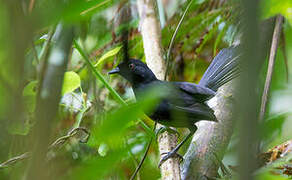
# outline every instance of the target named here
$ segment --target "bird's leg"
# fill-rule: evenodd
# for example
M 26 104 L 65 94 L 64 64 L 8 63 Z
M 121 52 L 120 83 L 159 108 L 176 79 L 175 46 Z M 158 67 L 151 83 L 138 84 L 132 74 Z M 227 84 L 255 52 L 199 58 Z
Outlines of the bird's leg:
M 178 134 L 176 135 L 180 136 L 179 132 L 174 129 L 170 128 L 166 126 L 161 126 L 161 127 L 155 130 L 155 136 L 157 140 L 158 135 L 164 133 L 166 131 L 172 134 Z
M 162 164 L 163 163 L 168 159 L 172 157 L 177 156 L 182 159 L 184 158 L 176 152 L 178 152 L 178 151 L 185 142 L 187 142 L 190 137 L 193 137 L 191 136 L 195 133 L 196 129 L 192 129 L 194 130 L 191 130 L 189 134 L 177 145 L 174 149 L 167 153 L 162 153 L 165 154 L 166 154 L 160 161 L 158 165 L 159 168 Z

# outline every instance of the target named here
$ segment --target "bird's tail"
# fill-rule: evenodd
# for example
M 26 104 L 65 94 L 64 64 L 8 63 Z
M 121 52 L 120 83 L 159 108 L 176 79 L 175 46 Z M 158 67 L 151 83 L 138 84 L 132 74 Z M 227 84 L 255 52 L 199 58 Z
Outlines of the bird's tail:
M 231 48 L 222 49 L 218 54 L 213 60 L 209 67 L 207 69 L 199 83 L 199 85 L 207 87 L 215 91 L 217 91 L 219 87 L 220 87 L 231 80 L 239 75 L 239 59 L 240 55 L 238 53 L 237 47 L 229 47 Z

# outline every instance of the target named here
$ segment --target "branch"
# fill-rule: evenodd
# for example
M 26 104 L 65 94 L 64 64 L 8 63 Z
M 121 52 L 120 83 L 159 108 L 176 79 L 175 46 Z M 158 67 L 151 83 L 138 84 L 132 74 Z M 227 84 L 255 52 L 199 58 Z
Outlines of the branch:
M 283 17 L 284 16 L 278 15 L 277 17 L 273 35 L 270 53 L 269 60 L 267 75 L 266 77 L 264 89 L 262 97 L 260 115 L 260 121 L 262 121 L 264 117 L 266 110 L 266 106 L 268 98 L 269 91 L 272 78 L 272 77 L 277 51 L 280 38 L 282 29 Z
M 205 179 L 212 178 L 217 176 L 217 172 L 226 149 L 233 131 L 233 123 L 232 114 L 233 106 L 232 102 L 233 98 L 233 89 L 235 89 L 237 95 L 238 88 L 234 87 L 232 82 L 227 84 L 220 88 L 216 96 L 214 104 L 217 104 L 213 109 L 215 110 L 215 114 L 219 122 L 220 123 L 204 122 L 200 122 L 197 124 L 199 128 L 193 138 L 192 142 L 185 155 L 184 158 L 185 159 L 181 167 L 182 179 Z M 267 52 L 267 47 L 269 46 L 272 35 L 272 27 L 274 26 L 274 22 L 273 18 L 265 21 L 261 23 L 261 34 L 259 43 L 260 45 L 258 49 L 259 60 L 263 60 Z M 262 65 L 262 61 L 258 63 Z M 247 85 L 246 88 L 250 88 Z
M 8 160 L 0 164 L 0 169 L 9 167 L 10 166 L 22 160 L 29 158 L 31 155 L 31 153 L 29 152 L 25 152 L 27 153 L 24 153 L 18 156 L 16 156 L 12 158 L 11 158 Z
M 197 123 L 198 129 L 194 136 L 190 145 L 184 157 L 184 161 L 181 168 L 182 179 L 206 179 L 206 177 L 216 177 L 220 162 L 223 157 L 225 149 L 227 148 L 229 141 L 233 131 L 232 109 L 233 96 L 232 98 L 233 88 L 232 83 L 229 83 L 220 88 L 214 100 L 215 101 L 211 100 L 211 104 L 215 104 L 214 111 L 215 109 L 215 114 L 219 122 L 217 123 L 204 121 Z
M 69 140 L 79 134 L 77 133 L 81 131 L 85 134 L 86 134 L 85 138 L 79 140 L 80 143 L 86 143 L 88 140 L 90 136 L 90 132 L 85 128 L 81 127 L 77 127 L 68 132 L 68 134 L 57 139 L 48 147 L 48 151 L 54 149 L 61 147 L 63 145 Z M 6 161 L 0 164 L 0 169 L 9 167 L 20 161 L 24 160 L 31 157 L 31 152 L 26 152 L 22 154 L 9 159 Z
M 49 143 L 49 139 L 51 131 L 51 126 L 53 121 L 56 117 L 58 106 L 61 96 L 61 92 L 63 81 L 64 74 L 66 70 L 70 50 L 72 46 L 73 34 L 73 28 L 69 26 L 63 25 L 60 24 L 56 30 L 57 38 L 57 43 L 52 49 L 50 54 L 48 58 L 48 62 L 47 67 L 40 83 L 40 89 L 37 96 L 36 123 L 34 127 L 33 137 L 35 138 L 32 145 L 32 155 L 33 155 L 30 166 L 28 170 L 28 174 L 27 178 L 32 180 L 37 179 L 48 179 L 49 177 L 45 163 L 43 163 L 45 159 Z
M 163 80 L 165 74 L 166 68 L 164 61 L 162 57 L 161 40 L 161 30 L 158 22 L 156 18 L 154 7 L 154 0 L 137 0 L 138 11 L 140 18 L 140 25 L 144 48 L 144 52 L 146 57 L 146 62 L 150 69 L 153 71 L 157 78 Z M 179 159 L 175 158 L 171 158 L 164 162 L 161 167 L 161 171 L 162 179 L 180 179 L 179 163 Z M 177 139 L 176 135 L 166 132 L 158 136 L 159 144 L 159 148 L 160 154 L 171 151 L 175 147 L 177 143 Z

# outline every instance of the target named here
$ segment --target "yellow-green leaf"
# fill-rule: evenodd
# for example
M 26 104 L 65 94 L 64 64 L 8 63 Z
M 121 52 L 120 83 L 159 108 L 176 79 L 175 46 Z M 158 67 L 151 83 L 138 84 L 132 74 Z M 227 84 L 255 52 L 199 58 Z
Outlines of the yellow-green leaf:
M 102 56 L 95 65 L 95 67 L 96 67 L 103 63 L 109 58 L 116 55 L 120 50 L 121 48 L 121 46 L 119 46 L 109 51 Z
M 78 74 L 72 71 L 68 71 L 70 72 L 66 72 L 64 76 L 64 80 L 62 90 L 62 95 L 66 94 L 67 93 L 73 92 L 76 89 L 80 87 L 81 82 L 80 78 Z

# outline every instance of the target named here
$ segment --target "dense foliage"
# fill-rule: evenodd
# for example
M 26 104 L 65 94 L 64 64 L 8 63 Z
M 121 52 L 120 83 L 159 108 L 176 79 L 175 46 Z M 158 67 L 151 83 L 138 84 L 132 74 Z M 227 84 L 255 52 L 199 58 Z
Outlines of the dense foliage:
M 129 179 L 144 153 L 147 143 L 154 134 L 152 130 L 153 122 L 145 117 L 141 111 L 150 109 L 157 101 L 160 94 L 149 92 L 141 103 L 136 103 L 131 88 L 125 80 L 118 76 L 110 77 L 106 73 L 122 60 L 123 56 L 120 32 L 125 8 L 131 7 L 133 16 L 129 24 L 129 53 L 131 57 L 145 61 L 142 38 L 139 32 L 139 19 L 134 1 L 98 0 L 54 0 L 50 1 L 40 0 L 24 0 L 18 1 L 0 0 L 0 150 L 0 163 L 27 152 L 34 152 L 36 142 L 41 142 L 43 138 L 46 146 L 50 145 L 45 160 L 39 161 L 49 164 L 47 171 L 51 179 Z M 171 52 L 169 74 L 170 80 L 181 81 L 198 82 L 213 57 L 223 48 L 240 42 L 242 28 L 240 18 L 242 12 L 238 1 L 194 0 L 180 27 Z M 261 125 L 261 150 L 265 151 L 292 138 L 291 126 L 292 92 L 291 82 L 292 34 L 291 0 L 261 0 L 261 21 L 280 13 L 284 16 L 283 34 L 278 51 L 266 116 Z M 159 18 L 162 25 L 162 47 L 166 56 L 172 36 L 189 1 L 164 0 L 163 8 L 157 8 L 160 14 Z M 0 165 L 0 179 L 21 179 L 29 174 L 32 162 L 31 153 L 17 158 L 15 163 L 4 164 Z M 152 146 L 141 170 L 137 176 L 141 179 L 160 179 L 160 173 L 157 167 L 160 158 L 155 141 Z M 70 44 L 66 70 L 59 74 L 50 74 L 50 60 L 63 53 L 58 49 L 65 48 L 66 40 L 59 35 L 70 30 L 74 31 Z M 236 129 L 223 161 L 225 165 L 238 166 L 237 155 L 238 134 Z M 49 120 L 48 137 L 35 137 L 36 133 L 40 131 L 36 125 L 42 115 L 38 115 L 39 112 L 55 112 L 56 116 Z M 271 165 L 255 172 L 262 179 L 284 179 L 288 177 L 285 173 L 270 173 Z M 58 102 L 56 106 L 51 106 L 53 102 L 44 107 L 40 100 L 46 92 L 50 94 L 56 89 L 55 98 Z M 259 92 L 262 92 L 267 66 L 266 60 L 261 76 L 262 80 L 259 84 Z M 49 77 L 65 78 L 61 89 L 53 85 L 59 81 Z M 182 153 L 187 149 L 183 147 Z M 47 92 L 46 88 L 53 91 Z

